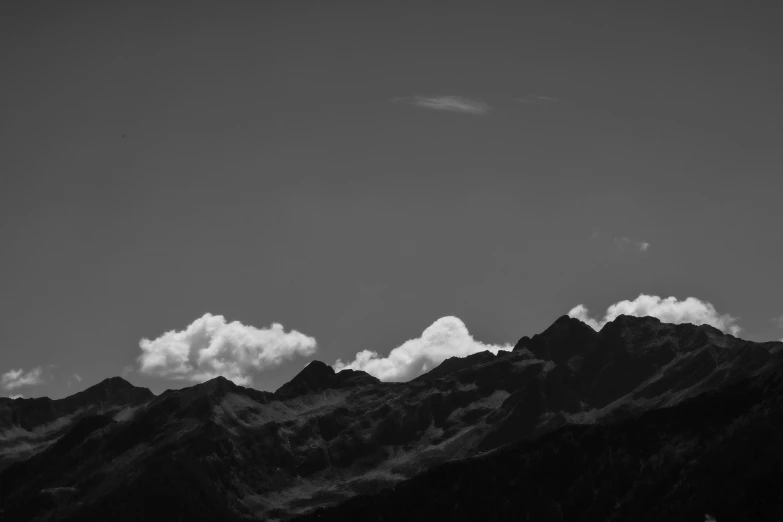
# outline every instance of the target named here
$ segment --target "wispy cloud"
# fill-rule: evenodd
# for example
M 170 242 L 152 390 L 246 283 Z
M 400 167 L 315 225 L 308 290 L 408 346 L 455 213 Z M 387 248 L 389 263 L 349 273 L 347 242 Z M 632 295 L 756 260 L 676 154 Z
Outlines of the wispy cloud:
M 235 321 L 227 322 L 224 316 L 206 313 L 181 331 L 169 331 L 152 340 L 142 339 L 139 344 L 142 352 L 138 359 L 142 373 L 175 379 L 202 382 L 220 375 L 239 385 L 248 385 L 252 383 L 252 373 L 279 366 L 296 355 L 305 356 L 313 354 L 316 349 L 316 340 L 295 330 L 285 332 L 282 324 L 274 323 L 268 328 L 258 328 Z
M 520 98 L 517 98 L 517 101 L 529 105 L 541 105 L 550 103 L 554 103 L 559 101 L 557 98 L 545 96 L 535 95 L 526 95 Z
M 42 367 L 37 367 L 25 373 L 21 368 L 17 370 L 11 370 L 3 374 L 0 378 L 0 385 L 6 390 L 12 390 L 20 387 L 37 385 L 43 383 L 42 374 Z
M 706 324 L 735 336 L 739 335 L 741 329 L 736 323 L 737 319 L 729 314 L 719 314 L 712 304 L 694 297 L 689 297 L 683 300 L 679 300 L 675 297 L 670 297 L 663 299 L 659 296 L 640 294 L 634 301 L 626 300 L 618 302 L 608 307 L 603 319 L 594 318 L 589 315 L 588 310 L 584 305 L 580 304 L 569 311 L 568 315 L 584 322 L 596 330 L 600 330 L 606 323 L 612 321 L 620 315 L 626 315 L 640 317 L 650 316 L 655 317 L 664 322 L 677 324 L 682 323 L 689 323 L 698 325 Z
M 24 397 L 24 395 L 20 394 L 15 394 L 13 395 L 9 395 L 8 398 L 13 400 L 18 399 L 23 399 Z
M 636 250 L 641 252 L 645 252 L 649 250 L 651 246 L 649 242 L 637 240 L 622 236 L 624 237 L 616 237 L 614 240 L 615 245 L 617 245 L 621 250 L 630 249 Z
M 79 374 L 74 373 L 73 376 L 78 382 L 82 382 L 83 379 L 82 378 Z
M 407 381 L 437 366 L 449 357 L 462 357 L 487 350 L 496 354 L 500 350 L 511 350 L 513 346 L 509 344 L 503 345 L 485 344 L 473 338 L 463 321 L 456 317 L 449 316 L 438 319 L 418 337 L 410 340 L 395 348 L 385 357 L 374 351 L 366 350 L 356 353 L 354 360 L 346 363 L 338 359 L 333 367 L 337 371 L 348 369 L 362 370 L 384 381 Z
M 405 98 L 413 105 L 424 108 L 436 110 L 465 113 L 475 115 L 481 115 L 485 114 L 491 109 L 487 103 L 458 96 L 438 96 L 434 97 L 420 96 L 415 96 L 411 98 Z

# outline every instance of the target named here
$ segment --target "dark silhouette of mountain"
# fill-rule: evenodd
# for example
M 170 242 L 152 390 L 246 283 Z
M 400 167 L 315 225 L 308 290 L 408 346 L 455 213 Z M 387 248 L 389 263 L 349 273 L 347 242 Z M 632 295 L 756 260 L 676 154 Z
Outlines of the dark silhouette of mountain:
M 220 377 L 192 387 L 167 391 L 158 396 L 114 378 L 65 400 L 59 411 L 81 411 L 81 415 L 48 413 L 22 426 L 20 415 L 8 417 L 6 433 L 19 433 L 60 422 L 59 431 L 0 474 L 0 509 L 7 520 L 206 520 L 285 519 L 354 498 L 342 506 L 318 514 L 325 519 L 394 520 L 405 517 L 504 519 L 512 513 L 527 513 L 531 520 L 554 520 L 558 511 L 567 521 L 577 514 L 597 518 L 642 513 L 646 494 L 662 507 L 668 494 L 684 495 L 679 505 L 697 510 L 672 477 L 681 455 L 707 462 L 716 454 L 752 451 L 739 445 L 768 418 L 757 412 L 760 404 L 773 416 L 779 388 L 773 378 L 780 366 L 782 343 L 754 343 L 733 337 L 707 326 L 665 324 L 655 319 L 620 316 L 597 333 L 578 320 L 563 316 L 541 334 L 521 338 L 512 351 L 448 359 L 428 373 L 406 383 L 384 383 L 364 372 L 347 370 L 337 373 L 329 366 L 315 360 L 273 394 L 245 388 Z M 474 486 L 499 504 L 471 500 L 460 484 L 472 485 L 471 473 L 484 481 Z M 649 491 L 645 483 L 630 480 L 634 472 L 660 486 Z M 722 436 L 736 421 L 748 425 Z M 773 434 L 759 434 L 759 443 L 774 440 Z M 549 468 L 561 471 L 562 479 L 549 477 Z M 387 502 L 413 503 L 387 510 Z M 697 418 L 707 425 L 694 435 Z M 737 405 L 723 409 L 715 406 L 721 401 Z M 426 487 L 438 493 L 427 501 Z M 697 415 L 692 404 L 703 404 Z
M 380 384 L 379 380 L 363 371 L 345 370 L 338 373 L 330 366 L 320 361 L 312 361 L 298 374 L 290 381 L 278 389 L 275 393 L 275 397 L 282 400 L 311 393 L 321 392 L 327 389 L 336 389 L 353 386 Z
M 83 391 L 62 399 L 53 400 L 48 398 L 14 399 L 0 398 L 0 458 L 0 470 L 12 462 L 24 458 L 42 450 L 47 447 L 61 436 L 81 417 L 97 414 L 121 413 L 125 409 L 129 409 L 147 402 L 156 396 L 146 388 L 136 387 L 120 377 L 114 377 L 105 380 Z
M 143 403 L 153 398 L 154 394 L 146 388 L 140 388 L 119 377 L 112 377 L 105 380 L 83 391 L 62 399 L 54 400 L 47 398 L 16 399 L 0 398 L 0 429 L 7 429 L 12 426 L 17 425 L 28 431 L 51 422 L 56 419 L 66 415 L 71 415 L 80 410 L 97 409 L 110 409 Z
M 445 463 L 391 488 L 353 498 L 333 508 L 323 508 L 294 520 L 306 522 L 389 520 L 427 521 L 436 520 L 473 521 L 477 520 L 593 521 L 768 521 L 783 520 L 783 433 L 783 381 L 780 364 L 759 379 L 748 379 L 701 395 L 670 407 L 648 411 L 636 419 L 604 425 L 570 425 L 532 441 L 518 442 L 481 456 Z

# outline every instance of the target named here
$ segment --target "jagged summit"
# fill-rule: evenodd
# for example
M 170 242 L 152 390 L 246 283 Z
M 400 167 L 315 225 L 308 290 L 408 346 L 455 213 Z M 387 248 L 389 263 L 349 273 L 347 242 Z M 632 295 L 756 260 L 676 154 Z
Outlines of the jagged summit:
M 325 363 L 321 361 L 317 360 L 313 360 L 305 366 L 299 375 L 305 374 L 308 375 L 319 375 L 323 376 L 330 375 L 334 375 L 336 372 L 332 367 Z
M 120 377 L 110 377 L 86 389 L 71 396 L 55 401 L 65 410 L 69 411 L 81 408 L 85 408 L 98 403 L 102 408 L 123 407 L 129 405 L 139 404 L 153 399 L 155 396 L 148 388 L 138 387 Z
M 492 361 L 497 357 L 493 353 L 487 350 L 463 357 L 452 357 L 445 359 L 442 363 L 426 373 L 413 380 L 431 380 L 468 368 Z
M 614 319 L 603 326 L 605 327 L 610 324 L 620 324 L 630 326 L 644 326 L 665 324 L 659 319 L 652 316 L 640 316 L 621 314 Z
M 517 351 L 527 349 L 540 359 L 562 362 L 589 349 L 595 344 L 598 334 L 588 325 L 577 319 L 563 315 L 543 332 L 535 335 L 531 338 L 522 337 L 513 350 Z
M 229 379 L 220 375 L 195 386 L 200 392 L 212 394 L 222 394 L 231 392 L 236 390 L 240 387 Z
M 138 387 L 123 378 L 118 376 L 114 376 L 105 379 L 87 388 L 80 393 L 85 393 L 98 391 L 102 391 L 106 393 L 116 393 L 137 390 L 145 390 L 150 391 L 146 388 Z
M 113 376 L 115 377 L 110 377 L 103 380 L 94 386 L 113 387 L 120 387 L 131 388 L 135 386 L 128 381 L 123 378 L 118 376 Z
M 275 393 L 275 397 L 285 398 L 323 390 L 332 387 L 336 384 L 336 373 L 332 367 L 320 361 L 313 360 L 290 381 L 279 388 Z
M 334 389 L 371 384 L 379 384 L 379 380 L 362 371 L 346 369 L 336 373 L 332 367 L 321 361 L 313 360 L 290 381 L 279 388 L 273 395 L 279 399 L 286 399 L 310 393 L 319 392 L 328 389 Z
M 596 334 L 595 330 L 582 321 L 576 318 L 565 315 L 558 318 L 552 325 L 539 335 L 550 339 L 557 338 L 580 336 L 585 336 L 589 337 Z

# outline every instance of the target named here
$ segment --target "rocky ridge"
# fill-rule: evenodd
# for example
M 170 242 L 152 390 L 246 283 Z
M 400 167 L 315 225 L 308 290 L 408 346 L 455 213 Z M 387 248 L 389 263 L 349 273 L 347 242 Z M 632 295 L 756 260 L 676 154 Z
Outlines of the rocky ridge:
M 649 411 L 674 405 L 770 372 L 779 360 L 781 343 L 754 343 L 730 336 L 708 326 L 664 324 L 655 319 L 620 316 L 597 333 L 579 320 L 563 316 L 542 333 L 521 339 L 512 351 L 449 359 L 429 372 L 407 383 L 384 383 L 363 372 L 345 370 L 336 374 L 330 366 L 315 360 L 273 394 L 237 386 L 223 378 L 154 396 L 146 390 L 120 385 L 126 395 L 114 394 L 111 404 L 129 413 L 121 417 L 106 409 L 99 393 L 66 404 L 94 404 L 82 418 L 27 460 L 12 465 L 0 475 L 0 507 L 17 521 L 46 517 L 50 520 L 166 520 L 180 516 L 195 520 L 284 519 L 357 496 L 377 492 L 447 462 L 495 452 L 499 448 L 530 441 L 571 426 L 630 422 Z M 6 429 L 22 429 L 22 413 L 4 417 Z

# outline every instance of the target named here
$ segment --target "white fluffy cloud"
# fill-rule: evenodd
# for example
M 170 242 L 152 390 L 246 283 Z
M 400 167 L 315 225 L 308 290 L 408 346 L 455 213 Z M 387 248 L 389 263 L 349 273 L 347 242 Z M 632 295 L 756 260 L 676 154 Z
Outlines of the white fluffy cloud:
M 584 322 L 597 330 L 620 315 L 625 315 L 641 317 L 648 316 L 656 317 L 663 322 L 679 324 L 679 323 L 706 324 L 736 336 L 740 333 L 741 329 L 736 323 L 736 318 L 728 314 L 719 314 L 711 303 L 692 297 L 687 298 L 681 301 L 674 297 L 663 298 L 656 296 L 641 294 L 634 301 L 626 300 L 615 303 L 608 308 L 603 319 L 591 318 L 586 307 L 581 304 L 571 309 L 568 315 Z
M 17 370 L 13 369 L 3 374 L 0 378 L 0 385 L 7 390 L 12 390 L 20 387 L 36 385 L 43 383 L 42 374 L 42 369 L 38 367 L 25 373 L 21 368 Z
M 363 370 L 383 381 L 407 381 L 433 368 L 449 357 L 461 357 L 488 350 L 496 354 L 500 350 L 511 350 L 513 345 L 491 345 L 482 343 L 474 339 L 463 322 L 458 317 L 448 316 L 439 319 L 426 329 L 420 337 L 408 341 L 391 351 L 387 357 L 381 357 L 377 352 L 366 350 L 357 353 L 354 360 L 348 363 L 338 360 L 333 367 L 337 371 L 345 369 Z
M 176 379 L 202 382 L 218 376 L 223 376 L 239 385 L 248 385 L 252 383 L 252 373 L 279 366 L 296 355 L 307 356 L 316 351 L 316 340 L 297 331 L 285 332 L 283 325 L 274 322 L 270 327 L 261 329 L 235 321 L 227 323 L 224 317 L 207 313 L 181 331 L 170 331 L 153 340 L 143 339 L 139 343 L 142 353 L 139 359 L 140 371 L 147 374 Z

